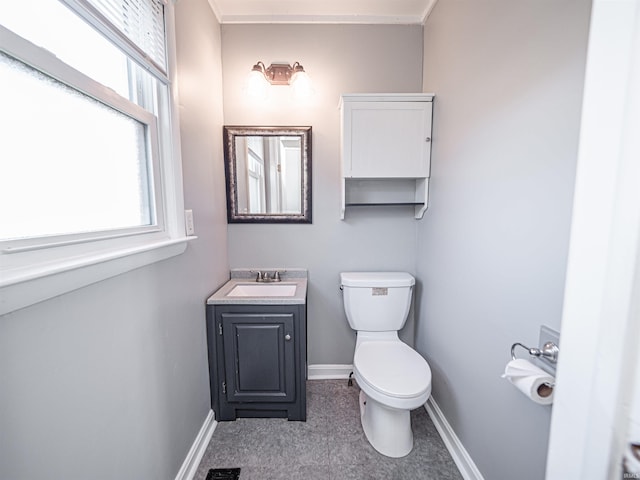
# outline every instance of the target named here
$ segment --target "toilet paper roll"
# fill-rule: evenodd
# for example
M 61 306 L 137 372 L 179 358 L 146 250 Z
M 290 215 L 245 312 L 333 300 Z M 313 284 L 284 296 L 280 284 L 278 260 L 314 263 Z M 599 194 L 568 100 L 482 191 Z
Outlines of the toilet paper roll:
M 505 373 L 501 376 L 507 379 L 517 388 L 530 399 L 536 403 L 543 405 L 550 405 L 553 401 L 554 390 L 553 386 L 555 382 L 554 377 L 535 365 L 524 359 L 516 359 L 509 362 L 505 368 Z

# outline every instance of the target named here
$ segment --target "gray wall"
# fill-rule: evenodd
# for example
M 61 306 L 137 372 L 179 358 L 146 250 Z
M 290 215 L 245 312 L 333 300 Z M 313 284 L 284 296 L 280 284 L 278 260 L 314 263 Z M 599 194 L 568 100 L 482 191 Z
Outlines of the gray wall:
M 231 125 L 309 125 L 313 127 L 313 225 L 229 225 L 229 260 L 232 267 L 303 267 L 309 269 L 308 326 L 308 359 L 310 364 L 349 364 L 352 360 L 356 336 L 347 325 L 339 292 L 339 272 L 351 270 L 402 270 L 413 272 L 415 267 L 417 223 L 410 208 L 350 209 L 344 222 L 340 220 L 339 98 L 342 93 L 405 92 L 421 92 L 423 35 L 421 26 L 305 25 L 222 25 L 224 105 L 224 122 Z M 315 95 L 309 103 L 301 104 L 292 99 L 288 87 L 272 87 L 273 95 L 267 102 L 260 104 L 248 100 L 243 90 L 246 77 L 252 65 L 260 60 L 266 63 L 299 61 L 305 68 L 314 83 Z
M 537 345 L 540 324 L 559 329 L 563 295 L 590 8 L 588 0 L 549 1 L 509 0 L 478 2 L 473 0 L 439 0 L 425 26 L 424 91 L 436 92 L 430 208 L 419 228 L 418 273 L 421 283 L 417 348 L 427 357 L 433 372 L 433 396 L 486 479 L 542 479 L 544 474 L 551 408 L 533 404 L 501 377 L 513 341 Z
M 43 478 L 70 479 L 74 478 L 151 480 L 174 479 L 210 409 L 204 315 L 204 299 L 228 277 L 223 172 L 218 157 L 221 151 L 219 134 L 222 119 L 219 28 L 205 0 L 194 0 L 177 4 L 178 38 L 185 199 L 187 208 L 193 208 L 199 239 L 191 242 L 183 255 L 106 280 L 0 318 L 0 478 L 15 480 Z
M 512 342 L 536 343 L 540 323 L 559 327 L 589 12 L 589 1 L 439 1 L 426 25 L 424 43 L 421 26 L 227 25 L 220 29 L 205 0 L 177 2 L 180 108 L 186 208 L 193 208 L 198 238 L 179 256 L 90 286 L 0 318 L 0 478 L 75 478 L 80 470 L 96 478 L 173 479 L 209 409 L 203 300 L 228 278 L 221 135 L 221 88 L 224 84 L 224 124 L 313 126 L 313 225 L 231 225 L 228 229 L 229 264 L 234 267 L 307 267 L 310 272 L 309 311 L 309 363 L 351 363 L 355 336 L 345 321 L 337 278 L 343 270 L 398 269 L 416 273 L 420 281 L 417 298 L 418 348 L 431 363 L 435 399 L 486 478 L 543 478 L 550 409 L 532 404 L 500 378 Z M 423 90 L 436 92 L 431 205 L 423 221 L 415 221 L 409 209 L 348 210 L 346 221 L 339 221 L 339 94 L 361 92 L 414 92 Z M 247 102 L 242 89 L 247 70 L 256 62 L 301 61 L 314 81 L 316 96 L 305 106 L 294 102 L 283 87 L 263 106 Z M 220 78 L 221 50 L 225 77 Z

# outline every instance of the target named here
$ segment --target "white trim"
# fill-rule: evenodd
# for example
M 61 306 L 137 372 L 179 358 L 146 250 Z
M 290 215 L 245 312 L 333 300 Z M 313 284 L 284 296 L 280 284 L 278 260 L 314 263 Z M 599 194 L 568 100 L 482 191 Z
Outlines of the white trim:
M 213 411 L 210 410 L 187 455 L 178 473 L 175 478 L 175 480 L 192 480 L 196 473 L 200 462 L 204 454 L 213 434 L 217 424 L 215 420 Z
M 0 286 L 0 315 L 8 313 L 126 272 L 153 263 L 181 254 L 185 251 L 187 242 L 198 237 L 185 237 L 176 239 L 161 241 L 129 248 L 119 249 L 78 258 L 70 258 L 66 261 L 58 262 L 33 269 L 12 276 L 3 272 L 2 281 L 4 285 Z
M 344 379 L 348 379 L 351 372 L 353 372 L 353 365 L 349 364 L 317 364 L 308 366 L 308 379 L 311 380 Z
M 429 415 L 462 476 L 466 480 L 484 480 L 484 478 L 450 425 L 434 399 L 431 396 L 424 407 Z
M 592 6 L 571 230 L 560 338 L 561 343 L 551 424 L 546 474 L 547 480 L 622 478 L 622 462 L 634 385 L 638 351 L 640 290 L 640 162 L 640 138 L 637 134 L 640 124 L 640 6 L 636 0 L 595 0 Z
M 371 24 L 378 25 L 383 24 L 406 25 L 423 25 L 423 15 L 317 15 L 222 15 L 220 19 L 220 23 L 225 24 Z
M 222 17 L 219 8 L 216 3 L 215 0 L 208 0 L 208 3 L 218 22 L 218 23 L 222 23 L 221 19 Z
M 173 4 L 168 4 L 165 13 L 167 52 L 167 60 L 170 78 L 168 107 L 170 111 L 168 116 L 170 137 L 168 141 L 171 156 L 175 161 L 163 163 L 161 171 L 164 176 L 169 179 L 168 185 L 164 185 L 164 201 L 167 209 L 165 213 L 166 229 L 173 236 L 185 236 L 184 196 L 183 185 L 182 152 L 180 128 L 178 75 L 177 60 L 177 45 L 175 19 L 175 8 Z
M 72 245 L 83 244 L 91 242 L 101 242 L 105 240 L 111 240 L 140 234 L 161 232 L 161 229 L 154 226 L 146 230 L 136 231 L 127 231 L 124 233 L 117 233 L 94 236 L 87 236 L 84 238 L 79 238 L 75 235 L 62 236 L 56 238 L 70 238 L 66 240 L 58 240 L 40 243 L 31 243 L 19 246 L 14 246 L 0 247 L 0 253 L 5 254 L 14 254 L 50 248 L 54 248 Z M 43 238 L 51 238 L 49 237 L 31 237 L 31 240 L 36 241 Z M 114 232 L 119 230 L 113 229 Z
M 430 0 L 425 9 L 424 13 L 422 17 L 422 25 L 424 25 L 428 19 L 428 18 L 436 4 L 438 0 Z

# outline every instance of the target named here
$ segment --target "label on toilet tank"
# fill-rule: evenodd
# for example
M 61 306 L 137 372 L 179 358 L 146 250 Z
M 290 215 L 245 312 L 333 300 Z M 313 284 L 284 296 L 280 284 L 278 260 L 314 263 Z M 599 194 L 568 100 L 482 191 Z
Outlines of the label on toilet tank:
M 372 296 L 384 296 L 388 295 L 388 288 L 372 288 Z

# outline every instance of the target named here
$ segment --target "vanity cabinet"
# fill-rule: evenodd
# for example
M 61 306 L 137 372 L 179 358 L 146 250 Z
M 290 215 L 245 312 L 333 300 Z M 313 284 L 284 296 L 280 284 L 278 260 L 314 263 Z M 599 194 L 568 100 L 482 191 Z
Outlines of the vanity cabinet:
M 306 309 L 304 304 L 286 305 L 207 305 L 207 323 L 212 407 L 218 420 L 234 420 L 238 417 L 283 417 L 292 420 L 306 420 Z
M 426 210 L 428 199 L 428 178 L 430 174 L 431 134 L 433 94 L 350 94 L 341 96 L 342 209 L 340 217 L 344 219 L 346 207 L 355 206 L 408 205 L 415 207 L 415 218 L 421 218 Z

